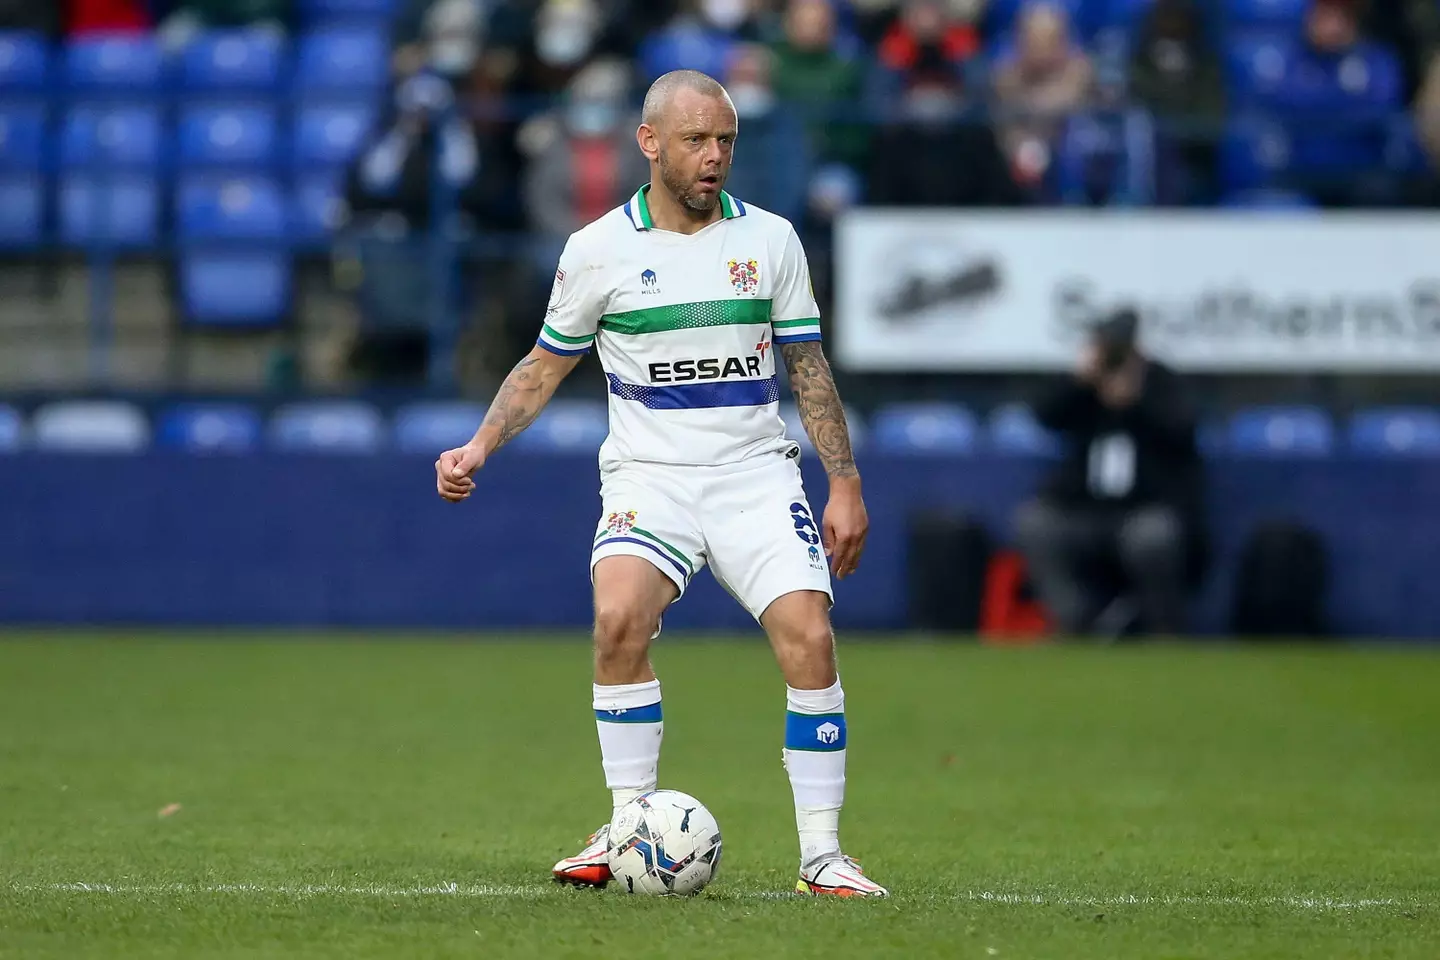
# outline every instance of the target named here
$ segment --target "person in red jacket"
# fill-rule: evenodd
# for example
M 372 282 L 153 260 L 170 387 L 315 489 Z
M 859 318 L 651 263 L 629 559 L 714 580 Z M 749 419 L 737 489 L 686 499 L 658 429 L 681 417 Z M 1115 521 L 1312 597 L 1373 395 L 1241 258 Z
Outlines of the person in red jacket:
M 67 0 L 66 9 L 65 31 L 68 36 L 74 37 L 97 33 L 134 32 L 149 31 L 153 26 L 144 0 Z

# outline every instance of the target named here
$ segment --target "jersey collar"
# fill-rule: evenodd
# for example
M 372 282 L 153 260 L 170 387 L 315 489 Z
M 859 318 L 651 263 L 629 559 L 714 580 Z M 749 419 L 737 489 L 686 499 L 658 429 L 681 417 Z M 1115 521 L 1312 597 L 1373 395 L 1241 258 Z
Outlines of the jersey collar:
M 626 202 L 623 209 L 637 231 L 648 231 L 654 227 L 646 196 L 652 185 L 648 183 L 639 188 L 635 194 Z M 722 190 L 720 194 L 720 202 L 723 219 L 733 219 L 745 216 L 747 211 L 743 203 Z

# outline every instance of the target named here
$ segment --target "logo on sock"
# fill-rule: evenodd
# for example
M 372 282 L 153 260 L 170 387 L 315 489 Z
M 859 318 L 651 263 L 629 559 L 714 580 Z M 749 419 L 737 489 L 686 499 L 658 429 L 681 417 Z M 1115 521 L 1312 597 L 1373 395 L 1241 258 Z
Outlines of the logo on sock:
M 816 736 L 818 741 L 825 744 L 833 744 L 837 742 L 840 734 L 840 728 L 835 724 L 831 722 L 826 722 L 816 728 Z

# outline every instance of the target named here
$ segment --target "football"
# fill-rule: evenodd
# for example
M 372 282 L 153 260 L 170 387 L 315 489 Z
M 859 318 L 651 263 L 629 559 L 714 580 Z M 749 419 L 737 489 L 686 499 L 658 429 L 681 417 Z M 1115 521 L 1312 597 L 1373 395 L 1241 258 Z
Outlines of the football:
M 719 868 L 721 857 L 721 835 L 717 821 L 702 803 L 688 794 L 671 790 L 656 790 L 636 798 L 623 807 L 611 826 L 609 860 L 613 876 L 622 891 L 639 895 L 661 896 L 665 895 L 684 896 L 696 894 L 711 882 Z

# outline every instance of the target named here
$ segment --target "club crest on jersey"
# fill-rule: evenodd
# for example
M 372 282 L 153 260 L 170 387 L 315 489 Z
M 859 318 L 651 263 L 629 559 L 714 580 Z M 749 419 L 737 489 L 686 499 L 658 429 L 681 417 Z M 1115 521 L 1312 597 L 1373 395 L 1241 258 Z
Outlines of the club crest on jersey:
M 759 276 L 759 265 L 755 259 L 743 261 L 733 260 L 728 261 L 728 265 L 730 280 L 737 294 L 746 295 L 753 295 L 758 290 Z
M 633 528 L 636 518 L 636 511 L 612 512 L 607 519 L 607 529 L 612 534 L 620 535 L 627 533 Z

